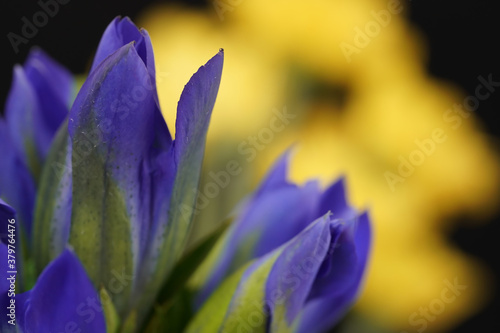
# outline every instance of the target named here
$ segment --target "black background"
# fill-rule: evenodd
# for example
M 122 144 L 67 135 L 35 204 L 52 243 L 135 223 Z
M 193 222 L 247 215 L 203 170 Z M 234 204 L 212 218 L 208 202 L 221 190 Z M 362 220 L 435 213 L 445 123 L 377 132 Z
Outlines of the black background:
M 410 20 L 420 29 L 427 41 L 430 53 L 428 67 L 428 71 L 434 76 L 454 82 L 465 90 L 466 94 L 474 94 L 478 76 L 492 74 L 495 81 L 500 81 L 500 53 L 499 46 L 500 18 L 493 1 L 482 0 L 478 1 L 422 1 L 414 0 L 408 2 Z M 26 45 L 21 44 L 19 53 L 15 53 L 7 37 L 8 32 L 20 33 L 23 16 L 31 18 L 40 8 L 36 0 L 12 0 L 3 2 L 1 18 L 3 25 L 1 48 L 2 52 L 0 101 L 3 105 L 10 86 L 13 65 L 24 61 L 31 46 L 39 45 L 53 57 L 75 73 L 83 73 L 88 69 L 89 63 L 103 30 L 115 16 L 120 15 L 135 18 L 142 9 L 158 1 L 148 0 L 136 1 L 114 0 L 70 0 L 68 4 L 60 6 L 58 14 L 51 18 Z M 497 282 L 500 281 L 500 266 L 497 256 L 500 251 L 500 220 L 498 216 L 480 228 L 467 227 L 461 220 L 449 238 L 465 251 L 480 258 L 493 269 Z M 500 298 L 498 288 L 490 305 L 478 314 L 464 322 L 452 332 L 500 332 Z M 486 131 L 499 141 L 500 131 L 497 120 L 500 109 L 500 90 L 481 103 L 476 113 L 481 120 Z M 179 1 L 201 7 L 212 4 L 201 0 Z

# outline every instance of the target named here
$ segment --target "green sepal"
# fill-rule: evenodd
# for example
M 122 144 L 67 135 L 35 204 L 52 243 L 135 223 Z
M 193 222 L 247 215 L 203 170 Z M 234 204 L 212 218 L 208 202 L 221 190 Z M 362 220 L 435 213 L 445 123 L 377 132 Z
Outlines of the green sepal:
M 53 141 L 43 169 L 41 175 L 35 206 L 33 239 L 34 245 L 33 250 L 37 274 L 40 274 L 45 267 L 47 265 L 63 251 L 65 244 L 62 240 L 58 238 L 61 234 L 62 223 L 67 221 L 60 221 L 58 217 L 61 211 L 66 208 L 61 206 L 65 199 L 62 194 L 63 187 L 67 185 L 66 180 L 71 181 L 71 166 L 66 163 L 68 159 L 68 145 L 69 141 L 67 127 L 67 120 L 60 127 Z
M 120 326 L 120 319 L 109 294 L 105 288 L 101 288 L 99 292 L 100 294 L 100 298 L 105 318 L 106 324 L 106 333 L 117 333 Z
M 76 131 L 72 140 L 72 178 L 73 184 L 71 225 L 69 242 L 80 259 L 95 286 L 103 286 L 109 291 L 114 304 L 121 317 L 127 312 L 128 302 L 132 287 L 134 278 L 131 227 L 124 196 L 120 189 L 107 170 L 106 155 L 98 146 L 84 152 L 78 149 L 78 143 L 88 141 L 88 135 Z M 125 278 L 119 279 L 118 275 Z M 93 128 L 92 123 L 88 127 Z
M 267 319 L 268 315 L 266 311 L 265 304 L 266 280 L 276 260 L 282 251 L 278 249 L 273 255 L 269 257 L 246 278 L 241 284 L 237 294 L 235 294 L 226 314 L 221 330 L 225 332 L 234 332 L 241 331 L 242 327 L 255 333 L 266 333 Z
M 229 307 L 232 299 L 239 285 L 241 279 L 245 271 L 248 267 L 248 264 L 227 278 L 211 296 L 197 313 L 186 329 L 185 333 L 203 333 L 218 332 L 222 326 L 227 310 Z
M 283 248 L 279 248 L 262 262 L 245 277 L 244 274 L 257 261 L 254 261 L 244 266 L 227 278 L 209 298 L 198 313 L 194 318 L 188 327 L 187 332 L 191 333 L 200 332 L 227 332 L 250 331 L 256 333 L 260 332 L 265 333 L 267 325 L 267 315 L 265 304 L 265 294 L 267 278 L 276 260 L 281 253 Z

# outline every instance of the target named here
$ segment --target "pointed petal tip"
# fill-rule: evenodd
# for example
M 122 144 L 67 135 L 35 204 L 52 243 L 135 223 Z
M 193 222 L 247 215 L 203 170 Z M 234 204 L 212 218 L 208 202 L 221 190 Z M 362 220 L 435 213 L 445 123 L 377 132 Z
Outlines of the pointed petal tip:
M 273 165 L 273 168 L 280 166 L 284 168 L 285 175 L 286 177 L 289 173 L 290 165 L 292 162 L 292 160 L 299 149 L 299 143 L 296 141 L 294 141 L 280 154 L 276 160 Z
M 284 172 L 285 176 L 287 176 L 289 171 L 289 168 L 292 158 L 296 151 L 296 144 L 292 144 L 283 152 L 281 154 L 276 160 L 272 168 L 282 168 L 283 172 Z
M 363 210 L 357 218 L 358 225 L 358 229 L 362 229 L 362 232 L 367 236 L 370 243 L 371 243 L 373 235 L 373 228 L 372 226 L 370 214 L 368 210 Z
M 96 313 L 91 322 L 75 309 L 81 309 L 81 304 L 89 299 L 94 300 L 99 300 L 99 295 L 95 289 L 78 257 L 71 250 L 65 250 L 50 263 L 39 276 L 33 289 L 24 297 L 25 301 L 21 303 L 20 309 L 26 319 L 20 322 L 24 332 L 39 332 L 41 327 L 45 328 L 44 332 L 48 330 L 56 331 L 67 330 L 67 322 L 74 322 L 74 326 L 81 327 L 81 331 L 102 333 L 106 332 L 105 316 L 101 313 Z M 47 301 L 47 295 L 50 295 L 50 302 Z
M 45 59 L 49 58 L 48 54 L 39 47 L 37 46 L 35 46 L 30 49 L 26 62 L 25 60 L 25 63 L 28 63 L 34 59 L 38 59 L 40 58 Z
M 224 49 L 220 47 L 219 52 L 218 52 L 203 66 L 201 67 L 212 67 L 216 66 L 221 67 L 217 69 L 220 71 L 222 71 L 222 67 L 224 60 Z
M 336 182 L 339 183 L 340 183 L 345 187 L 347 176 L 345 173 L 341 173 L 337 178 Z
M 264 178 L 258 190 L 255 192 L 254 197 L 257 197 L 267 192 L 280 187 L 289 185 L 296 186 L 288 181 L 289 167 L 291 159 L 291 156 L 294 152 L 294 148 L 291 146 L 283 152 L 275 161 Z
M 296 153 L 299 148 L 299 143 L 295 141 L 296 142 L 292 142 L 286 150 L 282 154 L 283 158 L 286 159 L 287 164 L 290 164 L 293 157 Z
M 346 197 L 347 197 L 346 187 L 347 179 L 345 174 L 340 174 L 331 186 L 336 188 L 343 193 L 344 197 L 347 203 L 347 201 Z
M 12 86 L 13 88 L 15 80 L 24 75 L 24 70 L 22 65 L 20 64 L 14 64 L 12 72 L 13 78 L 12 82 L 13 81 Z
M 126 24 L 127 25 L 131 28 L 138 30 L 142 30 L 140 29 L 139 29 L 129 16 L 123 16 L 125 17 L 119 16 L 116 19 L 116 24 L 121 25 L 122 28 L 124 28 Z

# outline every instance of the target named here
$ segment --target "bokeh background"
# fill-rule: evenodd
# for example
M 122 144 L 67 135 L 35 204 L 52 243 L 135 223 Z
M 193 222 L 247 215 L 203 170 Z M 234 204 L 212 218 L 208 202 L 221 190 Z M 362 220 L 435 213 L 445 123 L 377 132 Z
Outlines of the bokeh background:
M 469 287 L 432 320 L 427 320 L 425 332 L 498 332 L 500 266 L 498 261 L 500 160 L 498 115 L 500 103 L 500 88 L 479 104 L 476 112 L 465 113 L 456 129 L 442 117 L 455 104 L 463 104 L 465 96 L 474 96 L 479 76 L 500 81 L 497 41 L 500 22 L 489 1 L 400 1 L 401 13 L 391 14 L 389 22 L 373 32 L 347 60 L 340 47 L 355 46 L 356 28 L 363 29 L 377 22 L 371 11 L 387 10 L 390 0 L 315 0 L 121 1 L 67 0 L 38 32 L 15 52 L 7 36 L 10 32 L 20 34 L 24 16 L 30 20 L 41 8 L 37 1 L 4 1 L 1 13 L 3 23 L 1 97 L 3 104 L 10 85 L 12 65 L 23 62 L 31 47 L 39 46 L 76 74 L 85 74 L 104 28 L 117 15 L 128 16 L 150 32 L 156 54 L 159 94 L 167 121 L 172 124 L 180 92 L 192 73 L 222 47 L 226 50 L 226 60 L 220 92 L 209 133 L 201 192 L 206 198 L 205 185 L 214 182 L 212 175 L 224 170 L 228 160 L 238 160 L 243 172 L 219 188 L 218 193 L 204 203 L 193 231 L 193 242 L 215 227 L 237 202 L 256 186 L 268 167 L 282 150 L 295 143 L 290 177 L 298 183 L 315 176 L 325 184 L 345 175 L 350 201 L 358 207 L 370 209 L 375 229 L 374 250 L 364 289 L 354 309 L 334 331 L 339 332 L 416 332 L 423 324 L 411 325 L 408 320 L 412 314 L 440 299 L 446 280 L 457 280 Z M 406 158 L 419 147 L 413 141 L 431 138 L 434 128 L 441 128 L 447 137 L 415 170 L 392 190 L 384 175 L 388 170 L 397 175 L 400 155 Z M 269 132 L 271 118 L 284 110 L 293 117 L 283 130 Z

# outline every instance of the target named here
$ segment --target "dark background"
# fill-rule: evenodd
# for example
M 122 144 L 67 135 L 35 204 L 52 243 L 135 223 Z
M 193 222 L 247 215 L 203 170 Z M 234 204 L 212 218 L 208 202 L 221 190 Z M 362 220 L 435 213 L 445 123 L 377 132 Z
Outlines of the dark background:
M 409 1 L 410 19 L 420 30 L 426 39 L 429 47 L 429 57 L 428 70 L 434 76 L 454 82 L 465 90 L 467 94 L 473 95 L 480 74 L 486 77 L 491 73 L 495 81 L 500 81 L 500 50 L 499 46 L 500 18 L 493 1 L 482 0 L 478 1 L 414 1 Z M 1 18 L 3 25 L 1 48 L 2 52 L 0 103 L 4 104 L 10 85 L 13 65 L 24 61 L 31 46 L 39 45 L 53 57 L 75 73 L 83 73 L 88 69 L 89 63 L 103 30 L 116 15 L 129 16 L 133 19 L 146 7 L 160 0 L 127 1 L 123 0 L 70 0 L 67 4 L 59 6 L 59 13 L 50 19 L 28 43 L 19 45 L 19 53 L 15 53 L 7 37 L 8 32 L 20 33 L 23 15 L 30 19 L 40 8 L 36 0 L 12 0 L 3 2 Z M 500 252 L 500 218 L 497 216 L 480 228 L 468 227 L 466 221 L 461 221 L 450 237 L 461 249 L 481 259 L 493 269 L 497 282 L 500 281 L 500 260 L 496 258 Z M 490 305 L 477 315 L 467 320 L 452 332 L 500 332 L 500 298 L 498 288 Z M 500 89 L 486 100 L 482 101 L 476 113 L 481 120 L 486 131 L 500 142 L 500 128 L 497 121 L 500 108 Z M 177 0 L 195 6 L 206 7 L 210 10 L 211 2 L 201 0 L 185 1 Z

